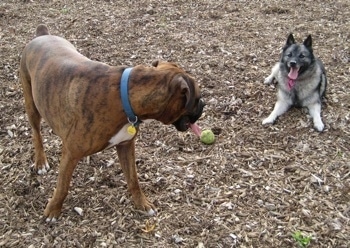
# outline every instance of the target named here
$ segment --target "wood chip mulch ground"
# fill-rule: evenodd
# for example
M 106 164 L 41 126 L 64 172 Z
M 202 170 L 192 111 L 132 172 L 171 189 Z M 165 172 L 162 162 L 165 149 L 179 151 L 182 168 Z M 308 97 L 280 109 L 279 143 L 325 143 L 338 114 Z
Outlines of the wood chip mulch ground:
M 350 100 L 349 87 L 350 4 L 348 0 L 328 1 L 266 1 L 189 0 L 73 1 L 58 0 L 44 1 L 2 0 L 0 4 L 0 226 L 0 247 L 239 247 L 350 247 Z M 60 153 L 60 141 L 44 122 L 43 133 L 51 170 L 44 176 L 34 175 L 29 169 L 34 160 L 30 128 L 24 110 L 22 90 L 18 81 L 18 66 L 21 52 L 27 42 L 33 38 L 36 26 L 44 22 L 53 34 L 64 37 L 73 43 L 81 53 L 92 59 L 115 65 L 150 64 L 153 60 L 160 59 L 178 63 L 193 75 L 199 83 L 206 103 L 205 112 L 198 123 L 203 129 L 212 129 L 217 136 L 214 145 L 204 145 L 191 132 L 179 133 L 174 127 L 155 122 L 143 124 L 137 140 L 137 162 L 140 182 L 145 192 L 158 208 L 158 216 L 148 217 L 134 208 L 114 149 L 103 151 L 81 161 L 75 172 L 70 193 L 65 202 L 61 217 L 56 224 L 46 224 L 42 216 L 44 208 L 55 187 Z M 313 130 L 310 118 L 303 109 L 292 109 L 271 126 L 262 126 L 261 122 L 271 111 L 276 99 L 276 87 L 264 85 L 263 81 L 277 60 L 287 37 L 292 32 L 299 43 L 310 33 L 313 38 L 314 52 L 325 64 L 329 81 L 327 97 L 322 106 L 322 118 L 327 128 L 321 134 Z M 302 237 L 293 238 L 300 231 Z

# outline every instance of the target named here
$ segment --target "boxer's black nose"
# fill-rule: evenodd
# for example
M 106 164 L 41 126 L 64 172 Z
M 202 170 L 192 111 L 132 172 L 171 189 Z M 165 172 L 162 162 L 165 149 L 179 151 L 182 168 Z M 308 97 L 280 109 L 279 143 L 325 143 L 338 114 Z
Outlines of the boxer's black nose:
M 194 123 L 201 117 L 205 103 L 200 99 L 197 105 L 197 107 L 196 112 L 193 113 L 189 115 L 189 117 L 190 123 Z
M 182 116 L 172 124 L 176 127 L 176 129 L 179 131 L 185 131 L 189 128 L 190 124 L 192 124 L 194 123 L 201 117 L 205 103 L 200 99 L 197 104 L 195 109 L 194 112 L 186 114 Z

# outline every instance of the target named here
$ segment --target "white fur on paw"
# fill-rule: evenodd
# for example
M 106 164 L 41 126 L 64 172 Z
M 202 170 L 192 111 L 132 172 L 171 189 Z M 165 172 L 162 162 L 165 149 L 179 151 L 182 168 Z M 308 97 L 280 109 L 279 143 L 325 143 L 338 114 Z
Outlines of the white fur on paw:
M 273 78 L 271 77 L 267 77 L 266 79 L 265 77 L 264 84 L 271 84 L 273 80 Z
M 324 128 L 324 124 L 321 122 L 316 122 L 318 123 L 314 123 L 314 127 L 317 131 L 322 132 Z
M 50 168 L 49 164 L 48 163 L 47 161 L 42 167 L 42 169 L 40 169 L 36 172 L 40 175 L 42 175 L 47 173 Z
M 267 117 L 269 118 L 265 118 L 262 122 L 263 125 L 269 124 L 273 124 L 275 120 L 273 118 Z
M 46 222 L 49 223 L 54 223 L 58 220 L 57 219 L 53 217 L 54 218 L 46 218 Z
M 149 211 L 148 209 L 147 215 L 150 216 L 155 216 L 157 213 L 155 210 L 151 209 Z

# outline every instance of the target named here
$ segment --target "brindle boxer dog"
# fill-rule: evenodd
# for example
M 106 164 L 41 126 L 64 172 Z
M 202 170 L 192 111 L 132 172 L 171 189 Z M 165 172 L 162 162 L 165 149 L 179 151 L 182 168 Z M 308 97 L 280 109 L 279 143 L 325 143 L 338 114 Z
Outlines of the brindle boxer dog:
M 131 122 L 126 113 L 121 97 L 121 77 L 127 66 L 110 66 L 103 63 L 90 60 L 79 53 L 71 43 L 64 39 L 56 36 L 50 35 L 45 25 L 38 25 L 35 37 L 24 49 L 20 64 L 20 79 L 23 87 L 26 111 L 33 131 L 33 142 L 35 150 L 35 158 L 34 169 L 39 175 L 48 171 L 49 167 L 43 147 L 42 137 L 40 133 L 40 122 L 42 117 L 62 140 L 62 151 L 56 188 L 44 211 L 47 222 L 54 221 L 60 216 L 63 203 L 68 193 L 70 183 L 74 169 L 80 159 L 109 147 L 116 146 L 119 159 L 130 192 L 136 207 L 152 215 L 156 213 L 155 206 L 146 198 L 139 185 L 135 163 L 135 139 L 140 121 L 154 119 L 166 124 L 172 124 L 180 131 L 185 131 L 190 127 L 198 135 L 200 131 L 199 127 L 195 123 L 201 115 L 204 106 L 198 85 L 185 71 L 173 63 L 163 62 L 154 62 L 152 67 L 139 65 L 132 68 L 128 82 L 128 94 L 126 98 L 130 103 L 130 107 L 138 119 Z

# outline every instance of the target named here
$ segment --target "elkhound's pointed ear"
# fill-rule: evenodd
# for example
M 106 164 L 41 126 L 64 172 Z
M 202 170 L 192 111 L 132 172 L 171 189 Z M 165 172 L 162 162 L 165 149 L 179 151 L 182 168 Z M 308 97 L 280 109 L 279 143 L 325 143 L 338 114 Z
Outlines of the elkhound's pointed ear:
M 304 45 L 308 48 L 311 48 L 312 46 L 312 40 L 311 35 L 307 35 L 309 36 L 304 40 L 303 45 Z
M 295 40 L 293 34 L 292 33 L 290 34 L 289 35 L 287 39 L 286 45 L 289 46 L 293 44 L 295 44 Z

